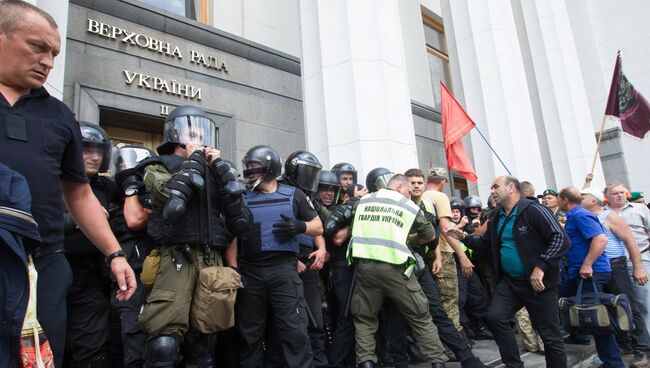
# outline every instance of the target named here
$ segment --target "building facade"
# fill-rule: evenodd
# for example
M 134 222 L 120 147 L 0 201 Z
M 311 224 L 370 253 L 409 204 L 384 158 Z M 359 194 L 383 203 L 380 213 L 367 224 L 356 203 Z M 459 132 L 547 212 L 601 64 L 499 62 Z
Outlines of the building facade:
M 225 158 L 238 162 L 246 150 L 256 143 L 275 146 L 284 158 L 295 149 L 306 148 L 315 153 L 326 168 L 340 161 L 349 161 L 361 170 L 362 176 L 374 167 L 383 166 L 398 172 L 414 167 L 446 166 L 441 126 L 439 81 L 445 83 L 468 112 L 513 175 L 532 182 L 538 190 L 581 184 L 591 167 L 616 54 L 621 48 L 625 73 L 638 90 L 650 96 L 650 65 L 645 61 L 650 51 L 646 15 L 650 15 L 650 5 L 640 0 L 617 3 L 581 0 L 569 2 L 541 1 L 397 0 L 126 0 L 104 1 L 82 0 L 30 0 L 54 15 L 64 36 L 64 49 L 46 87 L 70 106 L 79 119 L 96 123 L 105 128 L 116 142 L 135 143 L 154 147 L 161 138 L 164 115 L 178 105 L 193 104 L 205 109 L 219 125 L 219 146 Z M 637 141 L 622 134 L 617 122 L 608 120 L 595 169 L 594 187 L 617 179 L 635 190 L 650 192 L 650 176 L 645 158 L 650 152 L 650 140 Z M 474 130 L 463 140 L 478 173 L 478 184 L 469 183 L 451 172 L 449 194 L 479 193 L 485 199 L 493 177 L 507 172 Z

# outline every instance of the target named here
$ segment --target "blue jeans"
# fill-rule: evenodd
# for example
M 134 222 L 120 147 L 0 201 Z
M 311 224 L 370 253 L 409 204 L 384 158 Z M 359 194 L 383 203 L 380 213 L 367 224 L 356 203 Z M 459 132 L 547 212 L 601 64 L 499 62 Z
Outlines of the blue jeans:
M 599 357 L 604 363 L 604 367 L 625 367 L 621 357 L 620 351 L 616 342 L 614 335 L 604 335 L 594 336 L 596 348 Z M 560 297 L 566 297 L 572 296 L 576 295 L 579 278 L 567 280 L 560 286 Z M 593 277 L 596 282 L 598 289 L 602 292 L 604 287 L 609 281 L 611 273 L 607 272 L 594 272 Z M 583 287 L 582 292 L 585 293 L 593 292 L 593 285 L 590 279 L 583 282 Z

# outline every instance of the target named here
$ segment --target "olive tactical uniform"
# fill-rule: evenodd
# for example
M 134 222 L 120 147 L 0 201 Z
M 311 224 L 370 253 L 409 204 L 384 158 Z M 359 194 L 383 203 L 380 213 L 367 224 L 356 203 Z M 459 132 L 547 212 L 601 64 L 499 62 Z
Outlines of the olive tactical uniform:
M 140 317 L 141 326 L 149 336 L 147 351 L 147 364 L 153 367 L 174 367 L 180 359 L 179 346 L 184 339 L 189 343 L 184 355 L 195 359 L 198 368 L 214 367 L 213 355 L 216 334 L 199 331 L 200 322 L 195 319 L 193 304 L 199 277 L 205 271 L 215 270 L 211 266 L 223 266 L 220 252 L 227 247 L 230 233 L 235 234 L 247 230 L 251 215 L 245 210 L 238 183 L 230 165 L 221 159 L 216 159 L 209 165 L 200 149 L 194 152 L 187 159 L 173 154 L 174 146 L 192 143 L 213 147 L 216 141 L 216 125 L 202 110 L 189 106 L 182 106 L 171 112 L 167 119 L 165 129 L 165 140 L 158 148 L 161 157 L 145 160 L 141 165 L 144 169 L 144 183 L 155 208 L 148 221 L 148 233 L 153 238 L 160 256 L 160 263 L 153 287 Z M 223 277 L 233 277 L 228 272 Z
M 427 300 L 414 274 L 415 258 L 406 243 L 410 233 L 417 233 L 421 239 L 433 237 L 435 231 L 432 224 L 427 221 L 419 207 L 398 193 L 388 189 L 381 189 L 377 192 L 364 196 L 357 205 L 352 228 L 352 237 L 348 250 L 348 261 L 355 264 L 355 284 L 351 307 L 356 333 L 357 363 L 376 362 L 374 334 L 378 326 L 377 316 L 383 304 L 385 298 L 389 298 L 408 322 L 425 358 L 434 363 L 440 363 L 447 360 L 442 346 L 437 336 L 438 332 L 430 317 Z

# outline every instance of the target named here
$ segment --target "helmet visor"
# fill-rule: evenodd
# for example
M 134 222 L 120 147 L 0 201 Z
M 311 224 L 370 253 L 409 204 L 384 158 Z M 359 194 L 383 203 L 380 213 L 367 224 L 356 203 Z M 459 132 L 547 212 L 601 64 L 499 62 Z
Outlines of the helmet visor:
M 374 183 L 378 191 L 380 189 L 387 188 L 388 184 L 389 180 L 394 176 L 394 174 L 390 172 L 381 175 L 375 179 Z
M 115 149 L 110 172 L 113 176 L 125 170 L 132 169 L 136 167 L 138 163 L 145 159 L 153 156 L 151 151 L 143 147 L 133 147 L 129 146 Z
M 167 141 L 184 145 L 191 144 L 199 145 L 216 148 L 217 146 L 217 133 L 216 124 L 210 119 L 199 116 L 179 116 L 172 121 L 168 121 L 165 126 L 165 132 L 167 136 Z
M 301 160 L 297 160 L 296 164 L 296 168 L 295 177 L 296 183 L 301 189 L 312 192 L 316 192 L 318 188 L 319 176 L 322 166 L 319 164 L 307 161 Z

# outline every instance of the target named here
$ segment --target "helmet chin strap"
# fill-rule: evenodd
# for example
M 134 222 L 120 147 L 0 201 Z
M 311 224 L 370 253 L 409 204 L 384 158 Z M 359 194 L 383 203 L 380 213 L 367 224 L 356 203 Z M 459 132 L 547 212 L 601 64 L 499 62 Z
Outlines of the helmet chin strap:
M 252 183 L 249 182 L 248 187 L 249 185 L 249 189 L 254 191 L 263 181 L 263 177 L 260 177 L 257 179 Z

